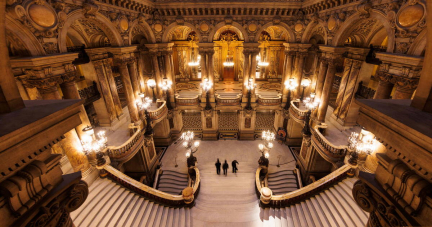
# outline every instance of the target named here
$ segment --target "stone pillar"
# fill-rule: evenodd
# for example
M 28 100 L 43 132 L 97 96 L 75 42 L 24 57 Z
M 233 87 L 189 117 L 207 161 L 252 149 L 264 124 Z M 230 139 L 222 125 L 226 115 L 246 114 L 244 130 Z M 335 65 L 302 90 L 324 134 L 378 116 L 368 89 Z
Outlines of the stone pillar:
M 285 73 L 284 78 L 281 85 L 282 86 L 283 96 L 287 96 L 288 94 L 288 89 L 286 89 L 285 84 L 292 76 L 292 72 L 294 56 L 295 52 L 291 51 L 287 52 L 285 52 L 286 60 Z
M 318 111 L 318 121 L 323 122 L 325 121 L 326 111 L 327 113 L 328 104 L 332 87 L 335 74 L 335 69 L 334 60 L 329 61 L 329 62 L 325 80 L 319 106 Z
M 297 52 L 296 57 L 297 59 L 298 57 L 298 61 L 296 61 L 297 64 L 295 68 L 296 69 L 295 72 L 294 76 L 296 83 L 300 86 L 297 86 L 296 92 L 294 97 L 300 98 L 301 90 L 302 89 L 301 82 L 303 73 L 304 61 L 308 53 L 306 52 Z
M 327 61 L 325 58 L 321 58 L 323 59 L 320 59 L 320 63 L 319 72 L 317 80 L 316 91 L 315 89 L 316 97 L 317 99 L 321 99 L 322 91 L 324 84 L 325 79 L 328 67 Z
M 131 120 L 132 123 L 139 124 L 139 117 L 137 108 L 135 103 L 135 99 L 134 92 L 131 81 L 127 66 L 127 61 L 124 59 L 119 59 L 118 61 L 119 69 L 123 84 L 128 105 L 128 108 Z
M 138 76 L 139 83 L 141 90 L 140 92 L 145 93 L 145 88 L 144 84 L 145 84 L 143 75 L 145 71 L 145 66 L 144 62 L 143 51 L 139 51 L 135 53 L 136 58 L 137 58 Z
M 418 83 L 418 79 L 401 78 L 396 82 L 395 87 L 395 91 L 392 98 L 395 99 L 411 99 L 412 96 L 417 87 Z
M 213 95 L 214 95 L 214 67 L 213 63 L 214 49 L 211 49 L 207 51 L 208 60 L 207 73 L 208 77 L 210 81 L 213 85 L 211 89 L 210 90 L 210 94 Z
M 161 75 L 160 69 L 159 67 L 158 54 L 160 53 L 156 52 L 151 52 L 152 57 L 152 61 L 154 72 L 155 80 L 157 84 L 158 85 L 158 81 L 160 81 Z M 157 87 L 156 85 L 155 91 L 157 98 L 160 94 L 160 90 L 159 92 L 158 86 Z M 153 90 L 150 88 L 149 88 L 149 90 Z M 153 94 L 152 91 L 151 92 L 151 94 Z
M 394 85 L 389 81 L 380 77 L 379 77 L 380 79 L 376 92 L 374 96 L 374 99 L 389 99 Z
M 346 88 L 344 92 L 343 98 L 340 104 L 339 109 L 338 118 L 342 120 L 344 122 L 346 118 L 349 110 L 350 110 L 350 105 L 354 97 L 356 90 L 357 83 L 361 65 L 362 65 L 363 61 L 357 60 L 353 60 L 353 64 L 351 70 L 348 80 L 346 83 Z
M 93 61 L 93 63 L 96 73 L 98 81 L 99 89 L 104 101 L 105 101 L 105 105 L 109 115 L 110 124 L 111 123 L 115 120 L 117 116 L 113 99 L 111 93 L 109 84 L 107 79 L 105 75 L 104 65 L 102 60 L 96 60 L 98 61 Z
M 173 84 L 170 89 L 170 93 L 172 97 L 174 94 L 174 83 L 175 81 L 173 79 L 173 70 L 174 66 L 172 60 L 172 51 L 168 51 L 164 53 L 165 69 L 165 75 L 167 79 L 173 83 Z
M 140 98 L 139 94 L 141 90 L 140 87 L 138 78 L 138 74 L 136 62 L 136 58 L 132 57 L 128 60 L 127 64 L 129 72 L 131 82 L 133 89 L 133 93 L 135 97 L 135 99 L 139 99 Z
M 244 47 L 243 52 L 245 61 L 244 62 L 244 68 L 243 83 L 242 87 L 243 95 L 245 96 L 247 95 L 247 91 L 246 84 L 249 78 L 250 63 L 250 58 L 251 54 L 249 49 L 245 48 Z
M 252 49 L 251 56 L 251 64 L 250 73 L 250 77 L 254 78 L 254 82 L 256 78 L 256 72 L 257 62 L 256 58 L 259 53 L 259 50 L 258 49 L 254 49 L 253 51 Z
M 345 58 L 344 63 L 344 70 L 342 76 L 341 82 L 339 88 L 338 94 L 336 100 L 336 107 L 333 113 L 336 116 L 340 115 L 339 114 L 343 98 L 344 98 L 345 91 L 347 83 L 350 77 L 350 74 L 353 63 L 353 59 Z
M 117 86 L 115 81 L 114 76 L 112 72 L 111 64 L 110 60 L 106 59 L 104 59 L 103 62 L 106 77 L 108 81 L 109 86 L 113 101 L 115 106 L 115 110 L 117 117 L 119 117 L 123 115 L 123 112 L 117 89 Z
M 58 91 L 57 84 L 55 84 L 53 85 L 48 87 L 42 88 L 38 88 L 38 90 L 44 100 L 52 100 L 61 99 L 61 97 Z
M 74 171 L 74 172 L 81 171 L 84 173 L 86 170 L 90 168 L 90 165 L 82 147 L 81 142 L 75 129 L 71 130 L 65 134 L 65 138 L 62 142 L 62 147 L 65 154 L 68 158 Z

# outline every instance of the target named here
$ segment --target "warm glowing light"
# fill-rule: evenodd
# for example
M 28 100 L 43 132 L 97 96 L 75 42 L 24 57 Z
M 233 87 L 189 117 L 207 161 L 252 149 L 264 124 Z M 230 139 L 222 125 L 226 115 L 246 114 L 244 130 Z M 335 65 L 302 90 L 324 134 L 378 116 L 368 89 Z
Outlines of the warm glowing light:
M 265 158 L 269 158 L 269 153 L 265 153 Z
M 373 153 L 377 147 L 378 141 L 374 138 L 373 134 L 365 130 L 361 130 L 361 132 L 359 133 L 352 132 L 349 138 L 348 139 L 348 145 L 349 149 L 354 151 L 358 153 L 359 154 L 365 155 L 369 155 Z
M 206 92 L 210 90 L 213 84 L 212 85 L 212 81 L 211 83 L 208 78 L 205 78 L 203 82 L 200 84 L 201 86 Z
M 289 90 L 295 90 L 293 89 L 297 88 L 298 84 L 296 83 L 294 78 L 290 78 L 289 80 L 285 82 L 285 87 Z
M 194 144 L 195 147 L 198 147 L 200 145 L 199 141 L 195 141 Z
M 256 87 L 256 84 L 253 83 L 254 78 L 253 80 L 253 78 L 249 78 L 247 82 L 246 81 L 245 85 L 248 90 L 251 90 Z
M 190 157 L 190 153 L 188 151 L 186 154 L 187 159 L 188 158 Z
M 147 82 L 147 83 L 150 88 L 154 88 L 156 85 L 156 83 L 154 79 L 149 79 Z
M 260 150 L 263 150 L 264 146 L 263 144 L 260 144 L 258 145 Z
M 306 78 L 301 81 L 301 86 L 306 87 L 307 87 L 311 84 L 311 80 L 308 78 Z
M 89 135 L 83 136 L 83 137 L 81 141 L 84 152 L 86 152 L 86 154 L 88 154 L 92 152 L 101 152 L 107 145 L 107 138 L 105 134 L 105 131 L 99 131 L 96 135 L 92 134 L 92 135 L 87 134 Z
M 194 153 L 196 152 L 200 144 L 199 141 L 197 141 L 193 142 L 195 134 L 191 131 L 188 131 L 183 133 L 182 134 L 180 138 L 182 141 L 183 139 L 183 145 L 187 150 L 187 157 L 188 157 Z M 189 156 L 188 155 L 189 153 Z
M 163 82 L 158 85 L 163 89 L 161 90 L 164 90 L 165 91 L 171 88 L 172 84 L 172 82 L 168 80 L 165 78 L 164 78 Z
M 201 54 L 200 56 L 199 54 L 196 61 L 191 60 L 188 64 L 188 66 L 192 67 L 196 67 L 199 66 L 201 58 Z

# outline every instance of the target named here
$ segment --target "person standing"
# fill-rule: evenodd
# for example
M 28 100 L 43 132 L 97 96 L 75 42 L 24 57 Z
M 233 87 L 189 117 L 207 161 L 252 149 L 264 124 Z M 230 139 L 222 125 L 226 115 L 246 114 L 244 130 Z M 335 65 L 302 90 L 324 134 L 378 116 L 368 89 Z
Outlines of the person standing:
M 226 160 L 225 161 L 223 165 L 224 176 L 225 175 L 227 175 L 227 170 L 229 167 L 229 166 Z
M 238 169 L 237 166 L 237 164 L 239 164 L 235 159 L 234 161 L 233 159 L 232 164 L 233 173 L 236 173 Z
M 218 158 L 216 163 L 215 163 L 217 174 L 220 175 L 221 165 L 220 161 L 219 160 Z

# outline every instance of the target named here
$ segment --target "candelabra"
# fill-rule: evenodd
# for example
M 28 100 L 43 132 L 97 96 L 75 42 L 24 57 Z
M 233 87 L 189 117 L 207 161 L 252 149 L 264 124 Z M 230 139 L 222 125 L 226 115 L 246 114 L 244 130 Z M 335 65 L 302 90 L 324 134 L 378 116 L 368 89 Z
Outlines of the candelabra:
M 96 154 L 97 164 L 97 166 L 103 166 L 106 162 L 105 158 L 104 157 L 104 151 L 107 146 L 107 138 L 105 135 L 105 131 L 99 131 L 95 136 L 94 132 L 94 128 L 92 126 L 88 126 L 83 129 L 83 131 L 85 134 L 82 138 L 81 142 L 84 151 L 88 158 L 91 154 Z
M 155 91 L 156 83 L 154 79 L 149 79 L 147 82 L 148 86 L 152 89 L 153 95 L 153 102 L 156 103 L 156 99 L 157 101 Z
M 285 86 L 288 91 L 288 94 L 286 102 L 284 109 L 287 110 L 288 110 L 290 106 L 291 96 L 291 91 L 297 88 L 298 84 L 296 83 L 294 78 L 290 78 L 289 80 L 285 82 Z
M 301 83 L 302 88 L 302 92 L 301 96 L 300 101 L 303 101 L 304 96 L 304 92 L 305 88 L 309 86 L 311 84 L 311 80 L 308 78 L 306 78 L 302 80 Z
M 170 89 L 172 85 L 172 82 L 167 79 L 168 78 L 163 78 L 163 80 L 161 84 L 159 85 L 166 94 L 166 104 L 168 109 L 171 110 L 173 109 L 172 104 L 171 106 L 170 95 Z
M 153 134 L 153 129 L 151 125 L 151 119 L 148 111 L 148 107 L 150 106 L 152 102 L 149 97 L 145 97 L 144 99 L 144 94 L 140 93 L 140 95 L 142 100 L 136 100 L 136 104 L 139 110 L 144 110 L 146 121 L 146 127 L 144 135 L 148 136 Z M 142 94 L 142 97 L 141 95 Z
M 187 165 L 188 167 L 195 166 L 195 161 L 196 163 L 197 159 L 193 154 L 196 153 L 200 144 L 199 141 L 194 141 L 194 133 L 190 131 L 189 131 L 182 133 L 181 137 L 179 138 L 183 140 L 183 142 L 182 144 L 187 151 L 186 153 L 187 161 Z
M 360 133 L 352 132 L 349 138 L 348 139 L 348 150 L 350 154 L 350 158 L 348 160 L 349 164 L 353 165 L 357 165 L 359 160 L 360 161 L 365 161 L 368 155 L 370 155 L 374 150 L 375 145 L 375 140 L 373 136 L 368 132 L 364 130 L 363 129 Z
M 245 84 L 246 88 L 248 91 L 248 100 L 247 104 L 245 108 L 247 110 L 252 110 L 251 101 L 252 94 L 252 90 L 256 87 L 256 84 L 253 83 L 253 77 L 249 78 L 247 82 Z
M 205 78 L 203 82 L 201 83 L 201 87 L 203 88 L 206 93 L 206 103 L 205 110 L 211 110 L 212 108 L 212 107 L 210 103 L 210 90 L 212 86 L 212 82 L 209 81 L 208 78 Z
M 273 147 L 273 142 L 275 139 L 275 134 L 272 132 L 268 131 L 263 131 L 262 133 L 262 137 L 263 143 L 260 143 L 258 146 L 260 153 L 261 151 L 261 156 L 258 162 L 260 166 L 261 165 L 264 166 L 268 166 L 269 160 L 268 161 L 270 149 L 271 150 Z
M 266 67 L 269 66 L 269 62 L 265 61 L 266 60 L 262 61 L 261 53 L 260 55 L 259 53 L 256 58 L 258 62 L 258 66 L 262 67 Z
M 302 131 L 302 134 L 306 136 L 310 136 L 311 135 L 310 128 L 310 119 L 312 111 L 316 109 L 319 103 L 315 99 L 314 101 L 315 94 L 311 92 L 311 96 L 306 98 L 303 102 L 308 110 L 305 117 L 305 123 L 304 127 Z

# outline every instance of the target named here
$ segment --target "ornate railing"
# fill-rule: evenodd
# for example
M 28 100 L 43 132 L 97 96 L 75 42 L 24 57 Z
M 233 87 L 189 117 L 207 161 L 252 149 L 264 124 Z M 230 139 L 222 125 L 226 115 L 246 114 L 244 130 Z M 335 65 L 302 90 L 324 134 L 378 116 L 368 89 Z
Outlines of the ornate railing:
M 149 200 L 154 201 L 160 204 L 172 207 L 185 207 L 194 205 L 194 198 L 198 195 L 200 183 L 200 174 L 198 168 L 195 167 L 191 170 L 194 171 L 195 179 L 193 187 L 189 187 L 184 190 L 183 191 L 182 195 L 174 195 L 160 191 L 156 189 L 149 186 L 143 184 L 133 179 L 116 169 L 110 165 L 105 165 L 104 169 L 107 173 L 108 177 L 119 184 L 140 195 Z
M 275 97 L 264 96 L 262 95 L 258 95 L 258 99 L 257 101 L 259 105 L 266 106 L 279 106 L 281 103 L 281 99 L 282 95 L 280 94 L 279 94 Z
M 110 158 L 113 165 L 114 166 L 119 169 L 121 165 L 130 160 L 140 149 L 143 146 L 144 142 L 144 138 L 145 140 L 143 133 L 138 129 L 128 140 L 121 145 L 119 146 L 109 146 L 106 148 L 106 152 Z
M 200 99 L 198 94 L 193 96 L 187 97 L 181 97 L 181 95 L 177 94 L 176 95 L 176 105 L 179 106 L 198 106 L 200 102 Z
M 367 99 L 373 99 L 374 96 L 376 92 L 376 90 L 373 90 L 373 89 L 363 85 L 363 82 L 361 81 L 358 86 L 357 93 L 356 91 L 355 96 L 356 98 Z
M 290 116 L 297 120 L 299 122 L 303 122 L 305 118 L 307 113 L 307 109 L 301 110 L 300 107 L 300 101 L 296 100 L 297 101 L 292 100 L 291 103 L 289 110 Z
M 218 94 L 215 94 L 215 100 L 217 105 L 222 106 L 234 106 L 239 105 L 241 104 L 242 94 L 239 93 L 231 96 Z
M 285 207 L 298 202 L 303 201 L 316 194 L 322 192 L 322 191 L 338 182 L 346 176 L 347 171 L 352 168 L 348 165 L 344 165 L 328 175 L 306 186 L 294 191 L 285 194 L 279 195 L 272 195 L 271 189 L 263 186 L 259 176 L 263 174 L 260 172 L 264 170 L 261 167 L 257 169 L 256 176 L 256 188 L 260 197 L 261 203 L 262 206 L 279 207 Z
M 85 100 L 84 105 L 87 105 L 101 98 L 99 91 L 98 91 L 96 83 L 93 80 L 93 84 L 83 89 L 78 91 L 80 96 L 80 98 Z
M 332 143 L 326 139 L 324 135 L 319 130 L 323 127 L 318 126 L 315 126 L 313 130 L 311 130 L 312 134 L 312 145 L 320 152 L 322 157 L 331 162 L 334 164 L 344 158 L 346 154 L 347 150 L 347 146 L 343 145 L 337 146 Z
M 155 124 L 161 121 L 166 116 L 168 112 L 168 107 L 167 109 L 166 102 L 164 101 L 160 102 L 158 102 L 158 106 L 160 106 L 155 110 L 150 110 L 148 111 L 153 124 Z

